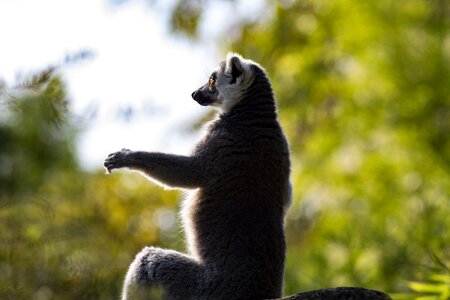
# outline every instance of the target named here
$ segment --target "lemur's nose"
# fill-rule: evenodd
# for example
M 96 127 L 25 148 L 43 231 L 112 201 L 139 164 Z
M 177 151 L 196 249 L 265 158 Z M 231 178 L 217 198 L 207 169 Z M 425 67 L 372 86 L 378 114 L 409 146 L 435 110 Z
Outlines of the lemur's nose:
M 197 91 L 194 91 L 191 95 L 194 100 L 195 100 L 195 97 L 197 93 Z

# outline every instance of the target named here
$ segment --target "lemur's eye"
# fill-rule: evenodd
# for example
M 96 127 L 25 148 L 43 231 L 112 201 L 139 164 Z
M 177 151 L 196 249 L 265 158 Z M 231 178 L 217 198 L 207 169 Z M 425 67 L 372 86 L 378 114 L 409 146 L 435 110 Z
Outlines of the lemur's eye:
M 216 81 L 216 75 L 214 74 L 210 76 L 209 81 L 209 87 L 212 88 L 213 88 L 214 85 Z

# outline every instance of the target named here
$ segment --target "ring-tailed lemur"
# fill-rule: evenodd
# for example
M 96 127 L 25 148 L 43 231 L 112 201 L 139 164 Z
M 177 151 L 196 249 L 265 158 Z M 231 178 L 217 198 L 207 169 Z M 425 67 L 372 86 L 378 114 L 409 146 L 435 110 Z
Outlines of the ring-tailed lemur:
M 290 203 L 291 189 L 289 181 L 290 163 L 288 144 L 278 121 L 272 88 L 264 70 L 259 65 L 231 52 L 210 77 L 207 83 L 192 94 L 193 99 L 203 106 L 215 106 L 221 109 L 220 115 L 209 127 L 207 134 L 196 147 L 191 156 L 183 156 L 161 153 L 136 152 L 125 149 L 109 155 L 104 164 L 107 171 L 124 167 L 139 171 L 164 185 L 193 190 L 183 204 L 182 217 L 187 237 L 189 255 L 154 247 L 146 247 L 138 254 L 128 270 L 123 290 L 123 299 L 136 299 L 134 295 L 145 293 L 152 287 L 162 287 L 166 299 L 263 299 L 281 297 L 285 255 L 285 242 L 283 228 L 284 215 Z

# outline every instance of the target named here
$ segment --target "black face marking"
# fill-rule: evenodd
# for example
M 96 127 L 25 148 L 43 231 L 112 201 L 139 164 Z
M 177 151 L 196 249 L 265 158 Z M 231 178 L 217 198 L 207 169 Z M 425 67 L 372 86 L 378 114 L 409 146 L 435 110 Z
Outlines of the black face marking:
M 211 105 L 218 101 L 218 94 L 217 90 L 215 86 L 215 83 L 217 79 L 217 75 L 215 71 L 210 77 L 207 83 L 205 84 L 194 92 L 192 94 L 192 98 L 202 106 L 206 106 Z
M 238 70 L 237 68 L 233 68 L 232 71 L 232 82 L 230 83 L 235 83 L 237 79 L 241 74 L 242 76 L 242 71 Z
M 242 68 L 241 63 L 237 57 L 233 57 L 230 62 L 231 64 L 231 74 L 232 80 L 231 78 L 230 84 L 232 84 L 236 83 L 237 78 L 242 75 L 243 71 Z

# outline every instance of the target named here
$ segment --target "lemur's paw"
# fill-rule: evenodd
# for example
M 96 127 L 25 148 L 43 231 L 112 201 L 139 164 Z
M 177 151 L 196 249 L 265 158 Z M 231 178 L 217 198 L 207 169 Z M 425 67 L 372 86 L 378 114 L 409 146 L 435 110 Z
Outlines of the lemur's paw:
M 108 155 L 104 162 L 104 167 L 106 171 L 107 174 L 110 174 L 113 169 L 114 169 L 120 168 L 128 166 L 127 165 L 129 154 L 133 152 L 132 151 L 128 149 L 123 148 L 121 151 L 115 152 Z

